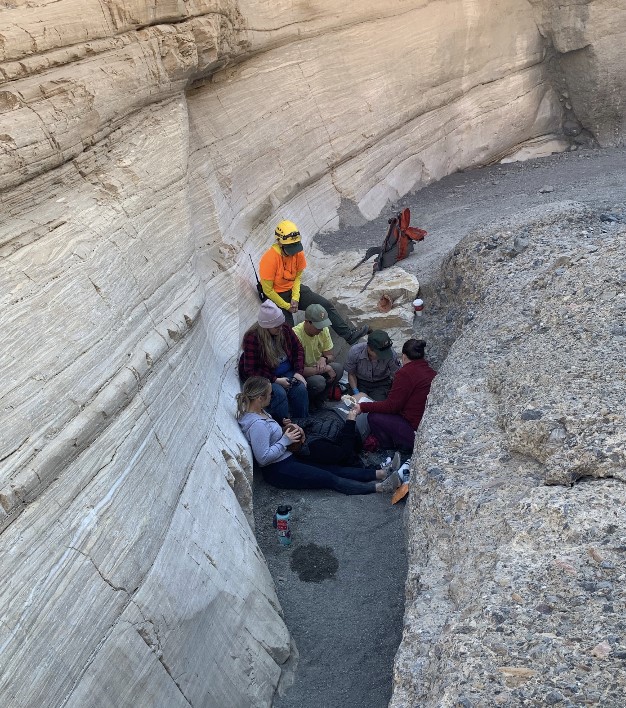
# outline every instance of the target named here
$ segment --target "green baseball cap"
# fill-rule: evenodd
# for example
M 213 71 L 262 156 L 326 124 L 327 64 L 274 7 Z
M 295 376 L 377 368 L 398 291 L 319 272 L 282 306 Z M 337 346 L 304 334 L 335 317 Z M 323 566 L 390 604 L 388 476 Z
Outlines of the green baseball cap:
M 311 322 L 315 328 L 322 330 L 326 327 L 331 327 L 332 325 L 331 321 L 328 317 L 327 312 L 323 306 L 319 304 L 310 304 L 305 311 L 305 319 Z
M 388 360 L 392 358 L 394 354 L 392 347 L 392 342 L 387 332 L 380 330 L 375 330 L 369 334 L 367 341 L 367 346 L 374 351 L 379 359 L 384 360 Z

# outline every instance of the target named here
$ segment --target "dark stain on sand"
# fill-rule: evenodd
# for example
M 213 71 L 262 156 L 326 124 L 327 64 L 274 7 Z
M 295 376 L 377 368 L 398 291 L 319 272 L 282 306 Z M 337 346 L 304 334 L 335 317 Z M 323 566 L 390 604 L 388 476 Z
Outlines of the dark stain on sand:
M 311 582 L 318 583 L 324 580 L 334 578 L 339 566 L 338 560 L 335 556 L 332 548 L 327 546 L 321 546 L 313 543 L 309 543 L 294 549 L 290 563 L 291 570 L 299 575 L 299 579 L 303 582 Z

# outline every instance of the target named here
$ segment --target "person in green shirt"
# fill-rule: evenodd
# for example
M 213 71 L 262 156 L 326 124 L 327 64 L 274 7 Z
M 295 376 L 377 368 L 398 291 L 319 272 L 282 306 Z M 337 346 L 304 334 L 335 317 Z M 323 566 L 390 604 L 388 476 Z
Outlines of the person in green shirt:
M 305 311 L 305 320 L 293 328 L 294 333 L 300 341 L 304 350 L 304 367 L 303 374 L 307 381 L 307 387 L 310 403 L 319 405 L 324 399 L 328 388 L 343 376 L 343 365 L 334 360 L 333 345 L 329 330 L 331 322 L 324 307 L 318 304 L 310 304 Z

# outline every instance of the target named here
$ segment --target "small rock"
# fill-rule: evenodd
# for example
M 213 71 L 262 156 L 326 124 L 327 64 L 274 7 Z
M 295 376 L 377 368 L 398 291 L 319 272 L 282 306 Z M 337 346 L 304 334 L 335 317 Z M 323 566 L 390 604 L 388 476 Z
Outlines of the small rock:
M 607 641 L 603 641 L 596 645 L 591 651 L 592 655 L 598 658 L 603 659 L 607 658 L 611 652 L 611 647 Z
M 549 185 L 548 185 L 539 189 L 539 193 L 541 194 L 545 194 L 554 192 L 554 187 Z
M 563 124 L 563 130 L 566 135 L 570 137 L 575 137 L 579 135 L 582 131 L 582 125 L 578 121 L 574 120 L 566 120 Z
M 612 213 L 604 213 L 600 215 L 600 219 L 602 222 L 611 223 L 618 223 L 621 219 L 616 215 Z
M 513 245 L 513 249 L 512 249 L 515 254 L 520 254 L 527 249 L 530 243 L 528 237 L 524 236 L 516 236 Z
M 521 415 L 521 419 L 525 421 L 532 420 L 537 420 L 543 418 L 543 411 L 530 409 L 526 409 Z
M 565 698 L 562 693 L 557 690 L 555 690 L 548 693 L 545 697 L 545 701 L 547 705 L 554 705 L 562 702 Z

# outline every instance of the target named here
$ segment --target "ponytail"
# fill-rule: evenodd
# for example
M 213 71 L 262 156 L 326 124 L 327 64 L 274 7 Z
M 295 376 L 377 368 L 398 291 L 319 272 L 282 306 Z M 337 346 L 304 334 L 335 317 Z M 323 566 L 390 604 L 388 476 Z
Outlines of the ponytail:
M 242 389 L 242 392 L 236 395 L 237 408 L 236 417 L 239 420 L 245 413 L 249 411 L 251 401 L 266 394 L 268 389 L 271 385 L 270 381 L 264 377 L 250 377 L 245 382 Z

